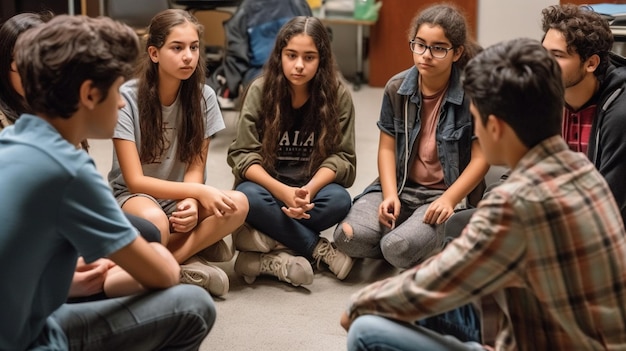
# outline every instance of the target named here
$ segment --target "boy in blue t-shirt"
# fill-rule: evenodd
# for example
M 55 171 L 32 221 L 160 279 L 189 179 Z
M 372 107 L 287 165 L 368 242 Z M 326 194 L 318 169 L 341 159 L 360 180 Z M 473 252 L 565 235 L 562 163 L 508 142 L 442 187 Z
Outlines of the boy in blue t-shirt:
M 15 125 L 0 132 L 0 222 L 2 226 L 0 233 L 0 279 L 3 283 L 0 295 L 0 350 L 57 349 L 151 350 L 157 349 L 196 350 L 215 322 L 215 308 L 208 292 L 194 285 L 179 285 L 180 267 L 167 249 L 157 243 L 148 243 L 136 233 L 122 212 L 88 154 L 74 146 L 84 139 L 105 139 L 111 137 L 117 120 L 117 110 L 124 105 L 118 89 L 131 72 L 139 49 L 138 40 L 131 28 L 107 18 L 96 19 L 80 16 L 60 16 L 19 36 L 15 51 L 15 59 L 25 92 L 25 97 L 35 115 L 22 115 Z M 79 251 L 87 263 L 106 256 L 114 262 L 145 288 L 153 291 L 145 294 L 85 303 L 65 304 Z

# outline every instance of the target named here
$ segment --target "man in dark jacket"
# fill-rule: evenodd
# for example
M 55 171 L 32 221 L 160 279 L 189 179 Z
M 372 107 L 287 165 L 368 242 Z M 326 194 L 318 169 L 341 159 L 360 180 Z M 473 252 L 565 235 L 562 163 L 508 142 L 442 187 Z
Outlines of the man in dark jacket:
M 626 80 L 626 67 L 616 67 L 610 62 L 609 55 L 614 39 L 607 21 L 587 7 L 581 7 L 574 5 L 553 5 L 542 10 L 542 26 L 544 33 L 543 46 L 554 55 L 561 68 L 565 90 L 565 106 L 563 118 L 563 136 L 572 150 L 585 153 L 607 181 L 620 209 L 622 217 L 626 222 L 626 136 L 626 94 L 624 93 Z
M 622 218 L 626 223 L 626 133 L 626 67 L 615 67 L 610 60 L 610 52 L 614 39 L 608 23 L 602 16 L 585 6 L 569 5 L 551 5 L 542 11 L 543 46 L 553 54 L 560 66 L 565 87 L 565 105 L 563 119 L 562 135 L 572 150 L 585 153 L 607 181 L 620 209 Z M 458 237 L 475 210 L 471 209 L 454 214 L 446 223 L 445 235 L 449 237 Z M 506 178 L 507 171 L 502 180 Z

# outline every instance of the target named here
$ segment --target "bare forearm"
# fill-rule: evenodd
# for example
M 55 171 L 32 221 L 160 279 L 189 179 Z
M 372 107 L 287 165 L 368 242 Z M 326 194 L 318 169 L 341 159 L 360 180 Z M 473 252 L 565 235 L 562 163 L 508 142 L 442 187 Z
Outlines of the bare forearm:
M 489 165 L 486 161 L 479 146 L 477 141 L 472 142 L 472 157 L 468 165 L 460 175 L 458 179 L 448 188 L 444 194 L 450 201 L 452 203 L 457 204 L 473 190 L 484 178 L 489 169 Z
M 309 193 L 312 200 L 318 192 L 325 186 L 329 184 L 334 181 L 336 175 L 334 171 L 325 167 L 321 167 L 315 174 L 309 182 L 303 187 L 310 191 Z
M 277 197 L 281 190 L 287 186 L 273 177 L 259 164 L 253 164 L 246 170 L 245 177 L 248 180 L 260 185 L 269 191 L 273 195 Z

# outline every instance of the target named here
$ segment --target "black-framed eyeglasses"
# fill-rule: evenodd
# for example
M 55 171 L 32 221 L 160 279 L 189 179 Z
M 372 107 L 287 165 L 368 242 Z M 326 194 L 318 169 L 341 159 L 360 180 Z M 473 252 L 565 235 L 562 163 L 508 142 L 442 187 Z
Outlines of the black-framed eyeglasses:
M 409 44 L 411 52 L 421 55 L 425 53 L 427 49 L 430 50 L 431 55 L 435 58 L 442 59 L 446 57 L 449 51 L 454 50 L 454 47 L 450 48 L 446 48 L 438 45 L 430 46 L 420 42 L 414 40 L 410 40 Z

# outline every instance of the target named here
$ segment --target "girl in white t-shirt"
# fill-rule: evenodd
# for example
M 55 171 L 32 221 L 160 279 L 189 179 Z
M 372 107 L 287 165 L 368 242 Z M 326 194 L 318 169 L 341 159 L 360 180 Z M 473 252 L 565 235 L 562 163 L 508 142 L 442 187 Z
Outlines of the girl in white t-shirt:
M 216 252 L 228 245 L 221 239 L 243 224 L 248 211 L 248 203 L 245 195 L 236 191 L 220 190 L 205 184 L 206 162 L 211 136 L 225 127 L 213 90 L 204 84 L 205 68 L 200 39 L 203 29 L 195 17 L 183 10 L 169 9 L 158 14 L 152 19 L 146 40 L 146 55 L 139 62 L 137 79 L 123 84 L 121 91 L 127 105 L 121 109 L 113 140 L 115 153 L 112 168 L 108 177 L 116 198 L 125 211 L 150 220 L 160 229 L 163 242 L 182 266 L 181 282 L 200 285 L 216 296 L 224 295 L 229 288 L 228 276 L 220 269 L 207 261 L 229 261 L 232 257 L 232 251 L 226 247 L 226 253 Z

